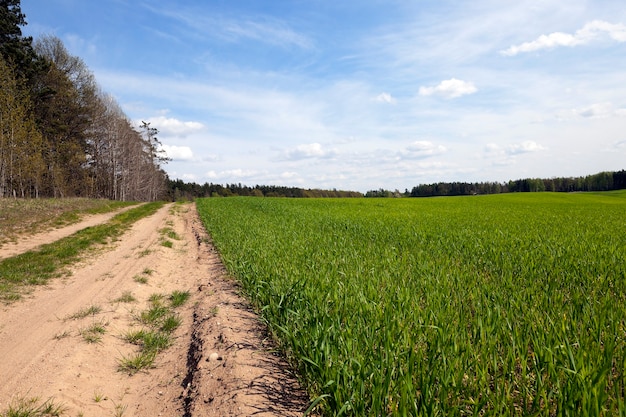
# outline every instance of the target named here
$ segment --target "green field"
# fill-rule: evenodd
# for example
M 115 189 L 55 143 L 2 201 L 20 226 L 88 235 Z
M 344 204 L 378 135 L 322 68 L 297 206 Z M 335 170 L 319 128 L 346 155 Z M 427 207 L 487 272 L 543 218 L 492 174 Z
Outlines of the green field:
M 626 192 L 570 194 L 532 193 L 422 199 L 323 199 L 216 198 L 197 200 L 199 212 L 227 268 L 240 282 L 301 376 L 323 415 L 377 416 L 392 415 L 626 415 Z

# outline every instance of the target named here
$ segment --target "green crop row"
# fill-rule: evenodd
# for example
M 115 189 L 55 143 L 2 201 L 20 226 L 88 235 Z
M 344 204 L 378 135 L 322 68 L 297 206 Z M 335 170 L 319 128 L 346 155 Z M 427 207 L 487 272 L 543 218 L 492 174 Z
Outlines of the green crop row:
M 372 416 L 395 415 L 429 416 L 442 415 L 624 415 L 626 411 L 626 192 L 598 194 L 521 194 L 423 199 L 356 199 L 310 200 L 242 198 L 198 200 L 199 213 L 229 271 L 242 283 L 245 291 L 261 313 L 289 359 L 296 367 L 323 415 Z

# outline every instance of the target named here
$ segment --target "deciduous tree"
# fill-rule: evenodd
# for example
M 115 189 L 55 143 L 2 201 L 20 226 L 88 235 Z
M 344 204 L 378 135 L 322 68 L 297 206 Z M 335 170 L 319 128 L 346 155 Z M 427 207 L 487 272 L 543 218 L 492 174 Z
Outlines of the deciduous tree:
M 30 197 L 39 195 L 44 165 L 41 156 L 43 147 L 41 135 L 37 129 L 30 108 L 30 102 L 26 91 L 20 85 L 9 65 L 0 56 L 0 197 L 13 196 Z
M 35 107 L 38 124 L 46 143 L 46 152 L 44 156 L 47 163 L 48 193 L 54 196 L 88 196 L 90 181 L 85 166 L 90 153 L 88 137 L 95 115 L 97 100 L 95 79 L 81 59 L 70 55 L 59 39 L 51 36 L 46 36 L 35 41 L 35 51 L 50 64 L 47 71 L 39 75 L 38 84 L 44 86 L 45 94 L 41 94 L 36 98 Z

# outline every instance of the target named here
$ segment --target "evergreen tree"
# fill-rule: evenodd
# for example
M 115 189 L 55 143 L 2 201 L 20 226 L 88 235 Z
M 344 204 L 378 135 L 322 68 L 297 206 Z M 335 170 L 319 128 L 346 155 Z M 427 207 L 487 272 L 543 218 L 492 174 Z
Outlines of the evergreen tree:
M 13 67 L 18 78 L 24 78 L 30 83 L 36 74 L 45 69 L 45 62 L 38 57 L 32 46 L 32 37 L 22 37 L 21 27 L 26 25 L 25 15 L 21 11 L 20 0 L 0 0 L 0 54 L 9 65 Z

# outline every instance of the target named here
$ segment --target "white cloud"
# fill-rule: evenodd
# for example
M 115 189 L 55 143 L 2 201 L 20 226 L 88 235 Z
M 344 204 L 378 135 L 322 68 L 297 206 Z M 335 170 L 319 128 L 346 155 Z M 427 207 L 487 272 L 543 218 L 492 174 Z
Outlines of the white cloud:
M 240 21 L 230 20 L 223 23 L 224 32 L 228 35 L 238 39 L 243 38 L 253 39 L 257 41 L 270 43 L 271 44 L 287 46 L 292 45 L 307 49 L 311 47 L 311 43 L 308 38 L 294 31 L 284 23 L 275 19 L 267 18 L 263 19 L 263 17 L 258 16 L 253 19 L 245 21 Z
M 420 87 L 419 91 L 419 95 L 424 96 L 438 95 L 447 98 L 455 98 L 474 93 L 478 91 L 476 87 L 473 83 L 454 78 L 442 81 L 442 82 L 436 86 L 426 87 Z
M 534 141 L 529 140 L 519 143 L 510 145 L 503 147 L 494 143 L 487 144 L 485 147 L 485 154 L 490 157 L 512 157 L 517 155 L 536 152 L 546 150 L 546 148 L 539 144 Z
M 588 23 L 582 28 L 572 34 L 560 32 L 555 32 L 548 35 L 541 35 L 536 40 L 512 46 L 505 50 L 500 51 L 501 54 L 507 56 L 514 56 L 520 53 L 537 51 L 544 49 L 550 49 L 562 46 L 567 47 L 571 47 L 588 44 L 593 41 L 601 39 L 604 35 L 613 40 L 619 42 L 626 42 L 626 26 L 623 24 L 613 24 L 603 21 L 595 20 Z
M 617 113 L 613 108 L 612 104 L 608 102 L 603 103 L 597 103 L 590 106 L 586 108 L 580 109 L 575 109 L 574 112 L 577 115 L 586 118 L 604 118 L 609 117 Z
M 295 179 L 299 178 L 299 174 L 295 172 L 284 172 L 280 174 L 280 178 L 283 179 Z
M 284 47 L 295 46 L 301 48 L 308 49 L 313 46 L 311 40 L 306 36 L 294 30 L 283 20 L 275 18 L 269 15 L 261 14 L 244 17 L 240 16 L 232 17 L 225 14 L 208 14 L 200 13 L 196 10 L 188 9 L 180 7 L 175 10 L 169 7 L 158 8 L 147 4 L 143 6 L 154 12 L 173 19 L 179 21 L 199 34 L 210 35 L 232 42 L 251 40 Z
M 97 54 L 98 50 L 96 44 L 91 41 L 85 39 L 75 34 L 68 34 L 64 36 L 64 41 L 69 51 L 72 51 L 72 53 L 79 53 L 79 56 L 86 56 L 84 55 L 92 56 Z
M 441 145 L 436 145 L 429 141 L 414 141 L 411 145 L 407 146 L 404 150 L 400 152 L 400 156 L 403 158 L 413 159 L 424 158 L 445 153 L 447 150 L 445 146 Z
M 164 150 L 167 156 L 173 160 L 177 160 L 188 161 L 193 159 L 193 153 L 190 147 L 184 146 L 178 146 L 162 145 L 162 150 Z
M 396 103 L 396 99 L 390 94 L 386 92 L 383 92 L 377 96 L 375 100 L 379 102 L 387 103 L 391 104 L 395 104 Z
M 261 172 L 253 170 L 237 169 L 233 169 L 231 170 L 226 170 L 218 172 L 212 170 L 204 174 L 208 179 L 231 179 L 229 180 L 238 179 L 248 179 L 258 177 Z
M 507 153 L 514 155 L 529 153 L 545 150 L 547 149 L 533 141 L 524 141 L 523 143 L 510 145 L 507 150 Z
M 573 118 L 598 119 L 604 119 L 614 117 L 626 117 L 626 108 L 615 108 L 611 102 L 603 102 L 601 103 L 595 103 L 586 107 L 570 109 L 557 114 L 557 119 L 562 121 L 566 120 L 570 120 Z
M 284 158 L 288 160 L 299 160 L 311 158 L 330 158 L 334 157 L 337 153 L 337 151 L 333 149 L 324 149 L 321 144 L 317 143 L 313 143 L 307 144 L 300 145 L 293 149 L 289 150 L 285 152 Z
M 575 113 L 582 117 L 595 118 L 602 118 L 606 117 L 612 113 L 612 105 L 609 103 L 598 103 L 585 108 L 586 109 L 575 110 Z
M 150 123 L 151 127 L 158 129 L 159 133 L 165 135 L 169 136 L 184 137 L 190 134 L 198 132 L 204 129 L 205 127 L 202 123 L 191 121 L 182 121 L 175 118 L 168 118 L 164 116 L 159 116 L 147 119 L 146 122 Z

